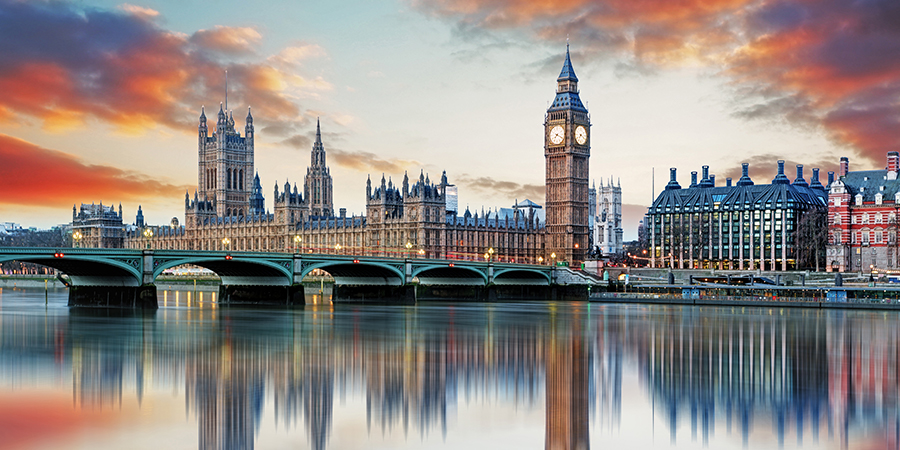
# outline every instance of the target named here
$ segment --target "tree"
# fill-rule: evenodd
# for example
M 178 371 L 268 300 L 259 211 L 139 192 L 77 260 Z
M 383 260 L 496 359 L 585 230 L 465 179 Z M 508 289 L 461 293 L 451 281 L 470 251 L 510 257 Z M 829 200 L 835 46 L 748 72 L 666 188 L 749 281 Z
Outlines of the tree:
M 818 272 L 824 261 L 825 254 L 824 250 L 828 240 L 827 210 L 813 208 L 802 212 L 797 221 L 797 225 L 793 233 L 796 266 L 798 269 L 813 268 Z

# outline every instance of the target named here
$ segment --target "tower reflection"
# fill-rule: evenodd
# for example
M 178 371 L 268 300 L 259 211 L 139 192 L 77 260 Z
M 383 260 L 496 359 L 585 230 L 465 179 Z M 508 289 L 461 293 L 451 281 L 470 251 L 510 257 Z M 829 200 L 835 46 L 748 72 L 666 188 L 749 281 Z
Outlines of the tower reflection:
M 337 308 L 317 305 L 303 310 L 264 311 L 217 309 L 162 310 L 153 316 L 111 317 L 77 313 L 54 317 L 0 314 L 0 387 L 71 379 L 73 401 L 79 410 L 117 411 L 124 402 L 141 401 L 155 388 L 184 391 L 186 412 L 197 424 L 199 449 L 252 449 L 270 421 L 304 436 L 310 449 L 334 448 L 335 404 L 352 400 L 365 407 L 365 421 L 357 432 L 374 440 L 388 436 L 424 440 L 466 432 L 455 428 L 453 419 L 471 405 L 499 408 L 513 406 L 516 411 L 543 411 L 545 449 L 585 449 L 622 430 L 624 417 L 644 416 L 635 409 L 647 407 L 646 422 L 636 426 L 650 434 L 659 432 L 675 445 L 688 438 L 713 447 L 714 439 L 738 439 L 748 446 L 758 439 L 834 441 L 846 449 L 857 439 L 875 440 L 874 446 L 897 448 L 900 425 L 900 332 L 895 325 L 897 314 L 793 309 L 691 308 L 537 303 L 502 305 Z M 629 397 L 623 406 L 625 384 Z

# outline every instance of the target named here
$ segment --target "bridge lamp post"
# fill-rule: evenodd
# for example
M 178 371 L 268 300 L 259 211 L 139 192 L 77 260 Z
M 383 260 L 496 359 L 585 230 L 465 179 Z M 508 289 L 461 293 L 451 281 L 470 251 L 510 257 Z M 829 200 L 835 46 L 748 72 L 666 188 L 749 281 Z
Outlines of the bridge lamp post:
M 554 252 L 552 253 L 551 254 L 551 265 L 555 266 L 556 253 Z
M 405 245 L 405 246 L 407 250 L 407 258 L 409 258 L 411 254 L 411 250 L 412 246 L 411 242 L 407 241 Z
M 341 243 L 340 245 L 339 243 L 335 245 L 335 249 L 336 253 L 340 253 L 340 252 L 342 248 Z
M 425 250 L 423 249 L 419 249 L 417 253 L 418 253 L 419 257 L 419 258 L 423 258 L 425 254 Z
M 295 235 L 293 239 L 295 246 L 295 253 L 302 253 L 302 248 L 300 248 L 302 243 L 302 237 L 299 235 Z
M 83 237 L 83 235 L 79 232 L 81 231 L 76 230 L 73 234 L 72 236 L 75 248 L 79 248 L 80 241 Z
M 143 234 L 146 239 L 146 247 L 147 249 L 151 249 L 151 240 L 153 236 L 153 230 L 150 228 L 146 228 L 143 232 Z
M 487 252 L 488 254 L 488 263 L 491 260 L 494 253 L 494 249 L 491 247 L 490 247 Z
M 537 259 L 539 264 L 542 265 L 544 261 L 544 260 L 543 256 L 538 256 L 538 258 Z
M 229 238 L 227 237 L 226 237 L 222 239 L 223 250 L 227 251 L 229 250 L 229 246 L 231 242 Z

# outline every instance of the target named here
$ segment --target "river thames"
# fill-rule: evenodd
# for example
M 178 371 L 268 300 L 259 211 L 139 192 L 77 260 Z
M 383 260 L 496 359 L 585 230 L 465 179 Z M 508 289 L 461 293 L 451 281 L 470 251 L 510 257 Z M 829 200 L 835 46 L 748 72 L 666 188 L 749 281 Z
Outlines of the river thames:
M 791 448 L 897 448 L 900 431 L 900 333 L 895 312 L 568 303 L 559 302 L 421 303 L 415 306 L 314 304 L 291 309 L 219 308 L 211 292 L 160 291 L 160 310 L 149 313 L 68 309 L 65 290 L 4 289 L 0 298 L 0 449 L 88 448 L 93 449 L 362 449 Z

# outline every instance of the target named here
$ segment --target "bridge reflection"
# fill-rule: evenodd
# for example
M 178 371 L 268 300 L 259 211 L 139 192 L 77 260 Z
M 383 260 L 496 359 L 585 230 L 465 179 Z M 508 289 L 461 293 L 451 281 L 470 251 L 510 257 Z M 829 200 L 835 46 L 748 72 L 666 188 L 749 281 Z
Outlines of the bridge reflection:
M 141 400 L 149 387 L 183 388 L 188 412 L 198 423 L 198 448 L 254 448 L 266 408 L 274 411 L 274 421 L 286 428 L 301 426 L 312 449 L 328 449 L 335 425 L 335 404 L 354 397 L 362 400 L 369 434 L 401 433 L 408 438 L 446 437 L 462 404 L 512 405 L 519 410 L 545 410 L 545 449 L 587 449 L 592 436 L 619 433 L 623 418 L 623 385 L 633 383 L 646 398 L 628 398 L 625 407 L 646 401 L 651 411 L 644 428 L 650 435 L 658 430 L 674 441 L 689 437 L 709 444 L 716 432 L 737 433 L 746 445 L 756 430 L 776 436 L 781 445 L 788 438 L 834 439 L 847 448 L 851 433 L 880 436 L 881 443 L 897 447 L 899 338 L 892 314 L 835 311 L 603 306 L 544 304 L 345 309 L 318 306 L 281 315 L 255 311 L 202 309 L 162 310 L 151 316 L 100 317 L 82 314 L 48 316 L 0 315 L 0 386 L 35 379 L 64 379 L 71 373 L 73 400 L 79 408 L 117 410 L 125 397 Z

